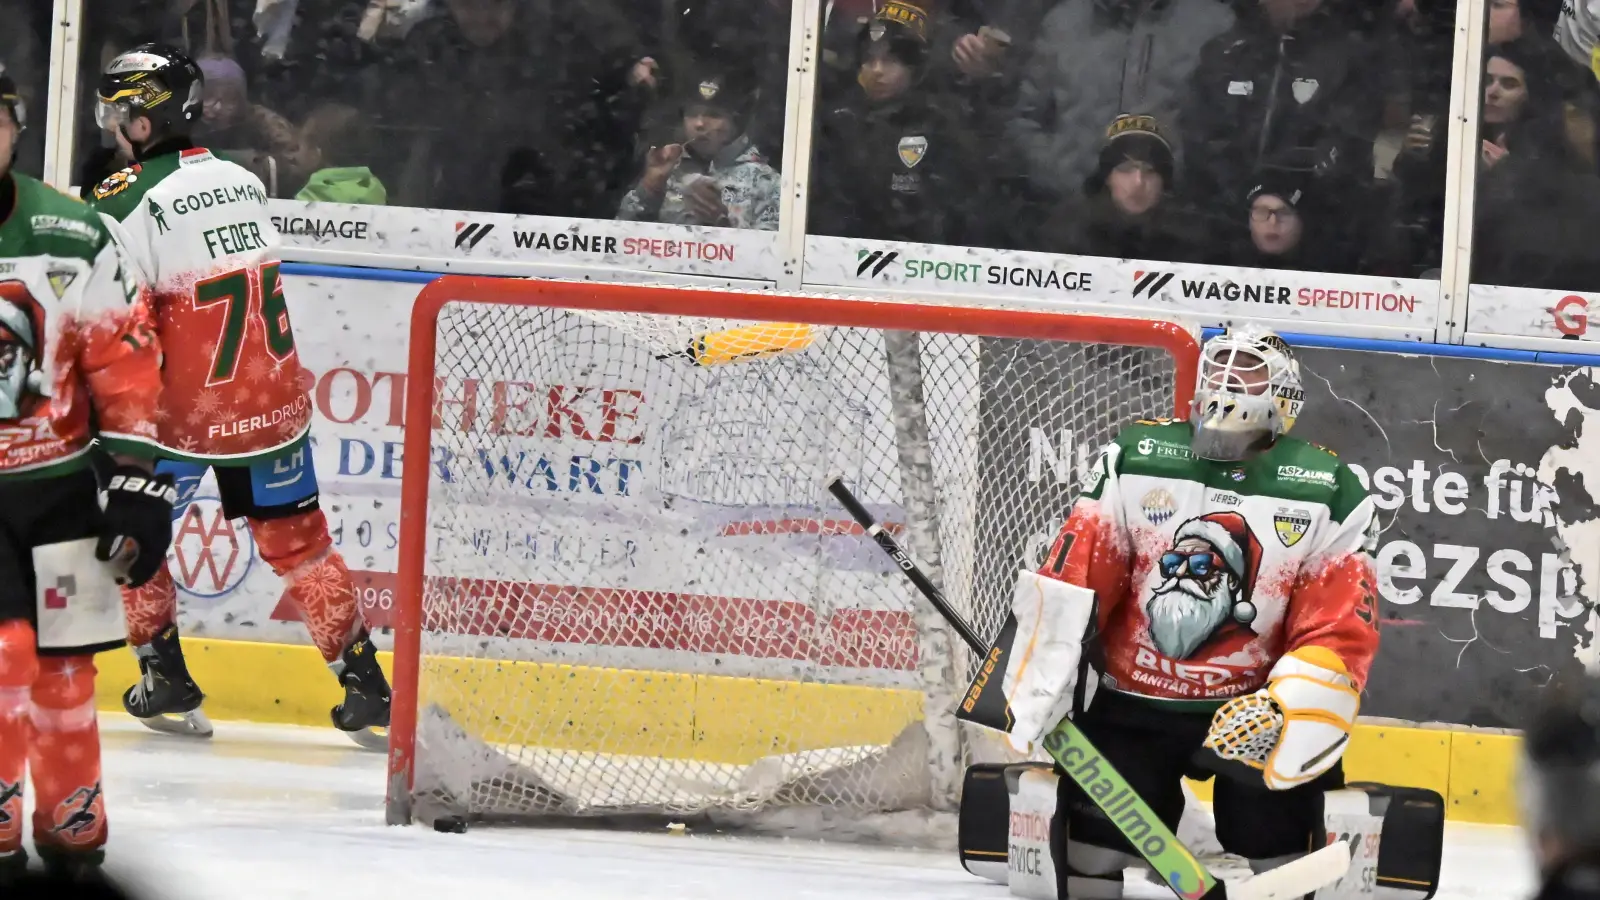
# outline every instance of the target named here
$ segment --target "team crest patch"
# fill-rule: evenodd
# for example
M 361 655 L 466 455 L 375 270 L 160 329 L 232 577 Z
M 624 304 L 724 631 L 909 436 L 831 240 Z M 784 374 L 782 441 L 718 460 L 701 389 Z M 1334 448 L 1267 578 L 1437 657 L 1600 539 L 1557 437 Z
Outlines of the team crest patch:
M 1307 533 L 1311 525 L 1311 519 L 1309 515 L 1297 511 L 1283 510 L 1274 516 L 1274 529 L 1277 537 L 1281 544 L 1287 548 L 1295 546 Z
M 100 183 L 94 191 L 94 195 L 97 200 L 105 199 L 115 196 L 124 191 L 138 180 L 138 175 L 142 170 L 141 165 L 135 164 L 112 175 Z
M 50 268 L 47 274 L 48 282 L 58 300 L 62 299 L 67 290 L 76 279 L 77 273 L 73 270 L 62 268 Z
M 927 139 L 922 136 L 903 136 L 900 140 L 898 146 L 898 155 L 903 164 L 908 168 L 913 168 L 921 162 L 925 155 L 928 145 Z
M 1147 492 L 1140 500 L 1141 509 L 1145 517 L 1151 524 L 1159 526 L 1163 524 L 1173 516 L 1176 510 L 1176 502 L 1172 495 L 1166 489 L 1157 487 Z

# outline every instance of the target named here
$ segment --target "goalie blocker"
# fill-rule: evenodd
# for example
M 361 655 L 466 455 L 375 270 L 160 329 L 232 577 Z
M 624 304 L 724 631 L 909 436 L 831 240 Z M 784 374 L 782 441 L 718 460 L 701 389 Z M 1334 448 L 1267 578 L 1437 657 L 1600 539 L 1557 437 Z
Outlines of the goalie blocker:
M 1056 811 L 1059 778 L 1049 763 L 981 764 L 967 768 L 959 813 L 958 844 L 961 863 L 970 874 L 1008 886 L 1013 896 L 1053 900 L 1070 897 L 1063 867 L 1055 863 L 1065 859 L 1067 836 Z M 1443 797 L 1431 790 L 1362 782 L 1323 794 L 1326 841 L 1342 840 L 1352 845 L 1351 873 L 1314 894 L 1318 900 L 1333 900 L 1369 896 L 1385 900 L 1429 900 L 1437 889 L 1442 855 L 1444 815 Z M 1086 895 L 1072 892 L 1074 900 Z

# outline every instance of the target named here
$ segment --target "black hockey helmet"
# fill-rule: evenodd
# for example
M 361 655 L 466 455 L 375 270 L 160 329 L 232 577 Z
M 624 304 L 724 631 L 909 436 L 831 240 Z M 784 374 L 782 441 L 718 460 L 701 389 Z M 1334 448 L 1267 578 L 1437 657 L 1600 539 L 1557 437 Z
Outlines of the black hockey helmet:
M 19 131 L 25 130 L 27 124 L 25 105 L 15 81 L 5 73 L 5 66 L 0 62 L 0 108 L 8 110 L 18 127 Z
M 103 129 L 119 129 L 138 117 L 150 118 L 158 134 L 186 134 L 199 119 L 202 111 L 203 76 L 197 64 L 184 52 L 166 45 L 142 44 L 120 54 L 107 65 L 99 80 L 96 122 Z

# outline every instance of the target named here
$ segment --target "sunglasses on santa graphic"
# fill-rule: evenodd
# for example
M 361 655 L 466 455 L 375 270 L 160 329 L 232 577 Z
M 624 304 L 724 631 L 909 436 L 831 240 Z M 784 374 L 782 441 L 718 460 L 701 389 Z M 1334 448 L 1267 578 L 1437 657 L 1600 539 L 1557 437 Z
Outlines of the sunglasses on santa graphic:
M 1163 554 L 1158 563 L 1163 577 L 1169 578 L 1177 576 L 1181 567 L 1187 564 L 1187 570 L 1190 575 L 1203 578 L 1216 572 L 1225 570 L 1225 562 L 1215 551 L 1198 551 L 1186 553 L 1173 551 Z

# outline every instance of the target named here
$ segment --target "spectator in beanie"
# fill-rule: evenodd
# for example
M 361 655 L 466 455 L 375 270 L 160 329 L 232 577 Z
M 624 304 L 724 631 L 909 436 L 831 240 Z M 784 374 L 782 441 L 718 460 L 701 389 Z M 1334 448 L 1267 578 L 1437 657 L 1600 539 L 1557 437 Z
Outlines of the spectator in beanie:
M 195 129 L 195 139 L 218 154 L 251 170 L 260 178 L 272 197 L 286 196 L 318 169 L 318 151 L 304 142 L 298 129 L 282 116 L 250 101 L 244 71 L 233 59 L 222 56 L 202 57 L 197 63 L 204 77 L 202 116 Z
M 1346 272 L 1354 262 L 1348 248 L 1348 236 L 1342 232 L 1336 214 L 1337 195 L 1329 195 L 1330 183 L 1312 166 L 1320 150 L 1313 149 L 1286 153 L 1278 161 L 1259 170 L 1245 198 L 1247 238 L 1239 243 L 1230 264 L 1243 267 L 1324 272 Z
M 1186 186 L 1198 208 L 1209 210 L 1237 209 L 1256 182 L 1254 174 L 1286 151 L 1315 155 L 1314 166 L 1343 183 L 1324 185 L 1328 194 L 1360 188 L 1371 180 L 1373 145 L 1381 123 L 1384 74 L 1375 53 L 1339 4 L 1357 0 L 1261 0 L 1259 14 L 1242 19 L 1233 29 L 1206 44 L 1183 107 Z
M 683 224 L 776 230 L 779 222 L 780 176 L 765 160 L 743 130 L 750 112 L 752 97 L 731 83 L 726 75 L 712 75 L 690 85 L 682 102 L 683 142 L 652 148 L 646 156 L 644 173 L 635 187 L 624 197 L 618 219 Z
M 1101 144 L 1101 126 L 1121 113 L 1150 114 L 1166 126 L 1170 135 L 1186 141 L 1187 126 L 1179 117 L 1181 103 L 1207 41 L 1233 28 L 1235 16 L 1226 0 L 1061 0 L 1045 15 L 1023 71 L 1017 116 L 1007 130 L 1027 158 L 1029 174 L 1035 183 L 1062 196 L 1073 196 L 1096 170 Z
M 857 41 L 858 90 L 842 104 L 819 114 L 813 157 L 809 231 L 825 235 L 935 243 L 964 243 L 984 226 L 978 210 L 989 201 L 975 149 L 968 143 L 984 130 L 963 114 L 959 96 L 930 94 L 922 82 L 929 59 L 926 12 L 900 0 L 890 0 L 861 31 Z
M 1164 131 L 1152 116 L 1119 116 L 1106 130 L 1096 172 L 1085 181 L 1083 203 L 1061 205 L 1063 216 L 1051 226 L 1056 245 L 1042 247 L 1045 251 L 1107 257 L 1175 261 L 1190 261 L 1202 238 L 1187 216 L 1170 201 L 1175 176 L 1173 149 Z

